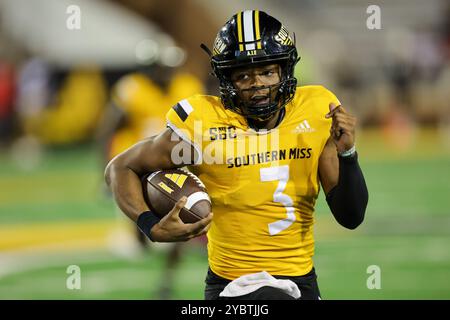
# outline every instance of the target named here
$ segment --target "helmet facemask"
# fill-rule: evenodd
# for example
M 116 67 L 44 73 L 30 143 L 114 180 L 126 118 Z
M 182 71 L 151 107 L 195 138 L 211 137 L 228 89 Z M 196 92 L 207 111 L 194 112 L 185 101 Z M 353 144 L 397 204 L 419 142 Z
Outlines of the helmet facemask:
M 232 87 L 234 86 L 220 87 L 220 92 L 223 104 L 229 109 L 247 118 L 262 120 L 266 120 L 283 108 L 286 104 L 292 100 L 297 82 L 295 78 L 291 78 L 272 85 L 256 87 L 242 90 Z M 268 93 L 266 96 L 269 100 L 263 104 L 257 104 L 257 101 L 245 101 L 242 98 L 245 92 L 249 92 L 251 96 L 258 91 L 264 90 L 268 88 Z
M 227 108 L 247 118 L 263 121 L 268 119 L 280 110 L 291 101 L 295 93 L 297 83 L 297 79 L 293 75 L 293 65 L 288 62 L 284 61 L 280 64 L 281 73 L 280 75 L 281 81 L 275 84 L 244 89 L 239 89 L 235 88 L 230 78 L 231 71 L 235 68 L 229 70 L 221 75 L 220 92 L 223 105 Z M 258 104 L 258 99 L 247 101 L 244 100 L 243 96 L 253 96 L 258 91 L 266 91 L 265 97 L 269 99 L 266 103 Z M 268 63 L 274 63 L 272 61 Z

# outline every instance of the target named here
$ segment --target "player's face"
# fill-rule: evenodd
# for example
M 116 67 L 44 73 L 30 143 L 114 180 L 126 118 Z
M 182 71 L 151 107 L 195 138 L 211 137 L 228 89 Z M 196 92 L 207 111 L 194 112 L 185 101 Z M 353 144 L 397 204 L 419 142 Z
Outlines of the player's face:
M 262 66 L 241 68 L 234 70 L 231 74 L 231 79 L 235 88 L 240 91 L 240 97 L 245 104 L 262 105 L 269 103 L 269 99 L 274 100 L 276 95 L 277 90 L 271 90 L 269 86 L 275 85 L 279 83 L 281 78 L 280 76 L 281 70 L 279 64 L 271 64 Z

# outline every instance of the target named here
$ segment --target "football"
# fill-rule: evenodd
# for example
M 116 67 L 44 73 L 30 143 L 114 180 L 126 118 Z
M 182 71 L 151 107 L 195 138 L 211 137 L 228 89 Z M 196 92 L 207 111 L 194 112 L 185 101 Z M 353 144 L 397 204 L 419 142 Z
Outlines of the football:
M 168 214 L 173 208 L 177 201 L 184 196 L 188 197 L 184 207 L 179 214 L 181 220 L 185 223 L 194 223 L 206 217 L 211 211 L 211 202 L 205 186 L 195 174 L 183 169 L 172 169 L 170 170 L 163 170 L 154 172 L 144 177 L 143 182 L 143 190 L 144 198 L 151 211 L 161 218 Z

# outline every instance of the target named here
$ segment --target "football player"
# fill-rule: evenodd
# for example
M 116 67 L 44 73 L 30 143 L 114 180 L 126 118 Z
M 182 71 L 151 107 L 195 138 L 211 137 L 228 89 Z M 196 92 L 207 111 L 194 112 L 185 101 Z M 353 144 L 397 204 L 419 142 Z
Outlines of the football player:
M 294 68 L 299 59 L 294 40 L 285 27 L 275 18 L 257 9 L 236 13 L 218 32 L 212 52 L 203 46 L 210 54 L 213 72 L 220 82 L 220 97 L 196 95 L 179 102 L 167 114 L 167 128 L 158 135 L 140 142 L 112 160 L 106 168 L 105 177 L 119 206 L 151 240 L 164 242 L 185 241 L 206 233 L 208 237 L 208 270 L 205 293 L 205 299 L 295 299 L 299 297 L 269 283 L 260 287 L 244 288 L 236 294 L 223 293 L 229 284 L 243 285 L 237 280 L 264 272 L 278 279 L 289 280 L 297 286 L 303 299 L 321 299 L 313 263 L 314 245 L 313 228 L 315 204 L 321 184 L 331 211 L 338 223 L 352 230 L 363 222 L 368 199 L 368 192 L 355 148 L 355 117 L 349 114 L 332 92 L 321 86 L 297 86 Z M 189 164 L 206 186 L 212 202 L 213 214 L 193 224 L 183 224 L 177 215 L 187 199 L 181 199 L 169 214 L 160 220 L 150 211 L 143 198 L 140 177 L 150 171 L 178 167 Z M 183 146 L 180 160 L 180 145 Z

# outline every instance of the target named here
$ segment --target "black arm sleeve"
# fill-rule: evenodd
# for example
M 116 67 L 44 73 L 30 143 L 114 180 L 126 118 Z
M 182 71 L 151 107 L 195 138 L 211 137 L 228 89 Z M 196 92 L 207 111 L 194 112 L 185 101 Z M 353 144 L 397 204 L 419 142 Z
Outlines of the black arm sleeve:
M 136 223 L 140 231 L 147 236 L 150 240 L 154 242 L 153 238 L 151 236 L 151 230 L 155 224 L 157 224 L 161 219 L 155 215 L 155 214 L 150 211 L 146 211 L 139 215 Z
M 368 191 L 363 174 L 358 163 L 358 156 L 357 153 L 351 157 L 339 157 L 339 179 L 338 184 L 326 195 L 326 200 L 335 218 L 339 224 L 349 229 L 354 229 L 360 225 L 363 221 L 368 201 Z

